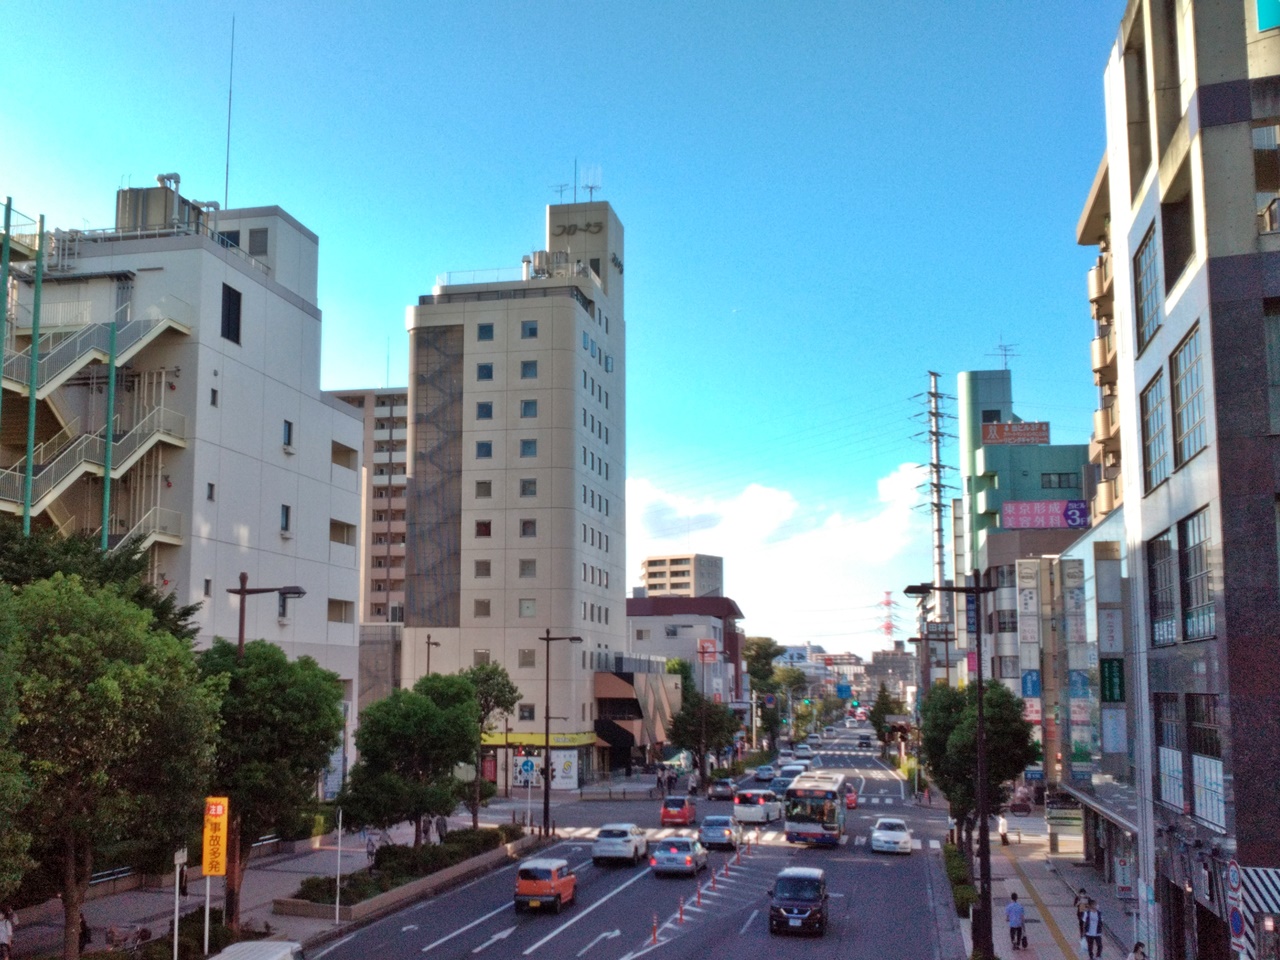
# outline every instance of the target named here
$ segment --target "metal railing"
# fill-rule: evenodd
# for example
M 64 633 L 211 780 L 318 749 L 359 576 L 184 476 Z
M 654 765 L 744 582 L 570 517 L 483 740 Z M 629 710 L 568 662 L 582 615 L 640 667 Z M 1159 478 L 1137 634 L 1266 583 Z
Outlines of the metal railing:
M 121 543 L 137 540 L 145 542 L 162 535 L 180 539 L 184 536 L 183 515 L 178 511 L 153 506 L 121 539 Z

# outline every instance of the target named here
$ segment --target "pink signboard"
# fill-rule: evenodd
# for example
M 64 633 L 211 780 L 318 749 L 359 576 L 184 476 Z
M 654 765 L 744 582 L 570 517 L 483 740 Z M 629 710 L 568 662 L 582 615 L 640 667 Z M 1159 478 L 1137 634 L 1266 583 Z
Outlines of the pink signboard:
M 1083 500 L 1038 500 L 1034 501 L 1006 501 L 1001 506 L 1001 527 L 1005 529 L 1084 529 L 1090 526 L 1088 502 Z
M 1014 422 L 1012 423 L 982 423 L 982 444 L 987 445 L 1037 445 L 1049 443 L 1049 422 Z

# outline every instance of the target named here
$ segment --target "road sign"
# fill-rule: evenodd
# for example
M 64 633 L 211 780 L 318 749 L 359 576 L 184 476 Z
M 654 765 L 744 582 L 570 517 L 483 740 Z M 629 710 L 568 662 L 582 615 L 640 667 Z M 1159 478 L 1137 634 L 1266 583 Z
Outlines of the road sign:
M 1245 923 L 1241 907 L 1241 872 L 1238 862 L 1233 859 L 1228 862 L 1226 876 L 1228 889 L 1227 894 L 1228 920 L 1231 936 L 1232 950 L 1236 951 L 1242 955 L 1245 951 Z
M 226 876 L 227 836 L 229 806 L 228 797 L 207 797 L 205 803 L 202 870 L 205 876 Z
M 526 774 L 532 774 L 535 769 L 535 764 L 533 760 L 527 758 L 521 763 L 520 767 L 521 771 Z
M 775 706 L 777 701 L 775 695 L 771 694 L 766 694 L 764 698 L 764 705 L 771 708 Z

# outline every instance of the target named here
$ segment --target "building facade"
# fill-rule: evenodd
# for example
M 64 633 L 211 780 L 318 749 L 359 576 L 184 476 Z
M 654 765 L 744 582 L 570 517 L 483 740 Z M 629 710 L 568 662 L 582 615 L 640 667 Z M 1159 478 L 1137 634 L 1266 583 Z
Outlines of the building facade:
M 642 563 L 641 578 L 642 588 L 646 596 L 720 597 L 724 595 L 723 576 L 723 557 L 699 554 L 672 555 L 647 557 Z
M 512 274 L 449 274 L 407 311 L 410 352 L 404 630 L 401 682 L 410 685 L 427 671 L 451 673 L 488 660 L 504 665 L 523 696 L 508 729 L 489 739 L 504 765 L 512 747 L 543 750 L 548 707 L 554 712 L 550 743 L 558 770 L 567 762 L 573 771 L 554 786 L 572 786 L 596 773 L 594 671 L 614 668 L 616 655 L 626 653 L 625 565 L 625 337 L 623 227 L 607 202 L 548 206 L 545 249 L 532 252 Z M 545 636 L 581 639 L 547 641 Z

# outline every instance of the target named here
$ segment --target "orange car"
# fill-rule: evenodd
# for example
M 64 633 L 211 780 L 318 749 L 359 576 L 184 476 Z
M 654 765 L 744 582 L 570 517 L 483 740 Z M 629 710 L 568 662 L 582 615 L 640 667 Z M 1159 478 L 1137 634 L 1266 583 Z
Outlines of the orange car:
M 665 799 L 660 814 L 660 822 L 662 826 L 673 825 L 680 825 L 687 826 L 696 824 L 697 819 L 695 799 L 688 797 L 672 796 Z
M 514 906 L 516 913 L 526 909 L 549 909 L 556 913 L 560 912 L 565 904 L 574 902 L 576 898 L 576 877 L 565 859 L 539 858 L 522 862 L 517 871 Z

